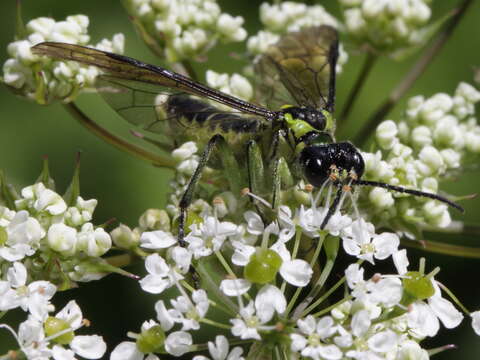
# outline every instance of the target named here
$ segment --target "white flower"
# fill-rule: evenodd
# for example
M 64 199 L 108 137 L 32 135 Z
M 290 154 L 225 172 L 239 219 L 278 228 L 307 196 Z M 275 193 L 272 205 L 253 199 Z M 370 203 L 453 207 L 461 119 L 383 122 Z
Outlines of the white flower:
M 393 233 L 384 233 L 377 235 L 375 234 L 373 225 L 370 223 L 366 223 L 362 218 L 353 222 L 351 226 L 344 230 L 342 234 L 343 246 L 346 252 L 349 254 L 368 261 L 373 264 L 374 262 L 374 258 L 382 260 L 388 257 L 398 251 L 399 239 L 397 235 Z
M 472 319 L 472 326 L 476 334 L 480 336 L 480 311 L 474 311 L 476 312 L 472 312 L 470 315 Z
M 46 188 L 42 183 L 38 183 L 22 189 L 21 193 L 24 199 L 17 200 L 15 204 L 22 204 L 26 201 L 28 207 L 33 209 L 38 212 L 45 211 L 52 215 L 58 215 L 63 213 L 67 210 L 67 205 L 61 196 L 55 192 L 51 190 Z
M 261 337 L 258 331 L 261 330 L 271 330 L 274 326 L 267 326 L 263 324 L 271 319 L 262 318 L 264 321 L 262 322 L 261 318 L 256 313 L 258 311 L 255 307 L 253 302 L 251 300 L 248 305 L 240 308 L 239 314 L 239 318 L 234 319 L 230 319 L 230 321 L 233 325 L 231 331 L 234 336 L 238 336 L 243 340 L 248 339 L 252 339 L 261 340 Z
M 196 259 L 210 255 L 214 252 L 220 250 L 224 242 L 227 238 L 229 236 L 235 235 L 237 230 L 237 226 L 230 222 L 220 222 L 216 217 L 208 216 L 199 224 L 194 224 L 190 227 L 191 231 L 185 238 L 185 240 L 188 244 L 188 248 L 193 254 Z
M 190 346 L 193 344 L 192 337 L 188 332 L 182 331 L 177 331 L 170 333 L 167 337 L 165 341 L 165 349 L 168 353 L 177 357 L 181 356 L 190 351 Z
M 140 285 L 144 291 L 155 294 L 160 294 L 166 289 L 174 285 L 176 279 L 177 281 L 183 279 L 183 276 L 168 266 L 164 259 L 157 254 L 152 254 L 147 257 L 145 261 L 145 265 L 146 269 L 149 274 L 140 280 Z
M 292 341 L 291 345 L 292 351 L 300 352 L 301 356 L 317 359 L 338 360 L 342 358 L 343 354 L 341 350 L 336 345 L 323 343 L 325 340 L 333 336 L 337 331 L 336 325 L 330 316 L 321 317 L 317 322 L 313 316 L 309 315 L 304 319 L 298 319 L 297 324 L 299 333 L 294 333 L 290 335 Z
M 287 303 L 284 294 L 276 287 L 272 285 L 264 285 L 257 294 L 255 300 L 255 306 L 260 322 L 265 323 L 269 321 L 273 317 L 274 313 L 282 314 L 286 309 Z
M 45 232 L 38 221 L 34 218 L 30 217 L 28 211 L 22 210 L 15 214 L 6 227 L 7 236 L 7 240 L 0 248 L 0 257 L 8 261 L 17 261 L 22 259 L 26 256 L 32 256 L 40 244 L 40 240 L 45 236 Z
M 208 346 L 209 352 L 213 360 L 243 360 L 244 358 L 242 357 L 243 349 L 240 347 L 234 347 L 230 353 L 229 350 L 229 345 L 228 341 L 226 337 L 222 335 L 217 335 L 215 339 L 215 344 L 211 341 L 208 342 Z M 191 360 L 208 360 L 208 358 L 204 356 L 196 356 Z
M 0 298 L 0 310 L 4 311 L 18 307 L 21 307 L 24 311 L 28 311 L 37 321 L 42 321 L 48 316 L 48 312 L 54 308 L 50 303 L 50 300 L 57 290 L 56 286 L 47 281 L 34 281 L 27 285 L 27 269 L 21 262 L 16 262 L 8 269 L 7 274 L 8 282 L 4 281 L 0 282 L 4 290 Z M 5 285 L 11 285 L 11 290 Z
M 159 249 L 168 248 L 176 244 L 177 244 L 177 238 L 173 236 L 170 232 L 166 232 L 161 230 L 155 230 L 157 231 L 143 232 L 140 238 L 140 242 L 142 247 L 150 249 Z
M 200 327 L 199 321 L 206 316 L 209 306 L 209 301 L 205 290 L 201 289 L 193 291 L 191 299 L 190 299 L 185 296 L 180 296 L 176 299 L 172 299 L 171 303 L 174 308 L 169 313 L 173 321 L 182 324 L 182 331 L 194 330 L 198 330 Z M 163 317 L 164 321 L 165 317 Z
M 102 357 L 106 350 L 106 345 L 101 336 L 95 335 L 76 335 L 70 343 L 70 347 L 76 354 L 88 359 L 98 359 Z M 55 315 L 56 318 L 63 320 L 69 323 L 71 328 L 74 330 L 82 326 L 83 318 L 81 310 L 75 301 L 70 301 L 62 310 Z
M 410 340 L 404 340 L 399 343 L 398 355 L 396 359 L 401 360 L 429 360 L 429 355 L 427 351 L 421 348 L 417 342 Z
M 77 250 L 83 251 L 89 256 L 95 257 L 99 257 L 106 253 L 111 248 L 112 242 L 110 235 L 102 228 L 98 226 L 95 230 L 92 223 L 85 223 L 82 227 L 80 232 L 77 235 Z
M 434 289 L 434 294 L 426 300 L 428 302 L 420 301 L 416 301 L 411 304 L 407 316 L 407 323 L 414 333 L 421 337 L 429 336 L 432 337 L 436 335 L 439 329 L 441 321 L 445 327 L 450 329 L 459 325 L 464 316 L 456 309 L 452 303 L 441 296 L 441 291 L 439 286 L 435 280 L 431 277 L 431 281 Z M 394 262 L 398 272 L 401 275 L 406 276 L 407 272 L 408 260 L 404 249 L 394 256 Z
M 48 359 L 53 355 L 52 350 L 48 347 L 49 343 L 46 339 L 42 322 L 30 317 L 19 325 L 18 334 L 16 338 L 21 349 L 27 359 Z

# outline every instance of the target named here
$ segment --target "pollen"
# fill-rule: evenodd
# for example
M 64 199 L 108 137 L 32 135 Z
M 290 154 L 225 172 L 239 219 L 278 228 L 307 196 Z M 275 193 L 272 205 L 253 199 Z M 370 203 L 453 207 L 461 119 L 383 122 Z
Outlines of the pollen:
M 315 187 L 311 184 L 306 184 L 304 188 L 305 191 L 308 192 L 313 192 L 314 188 Z

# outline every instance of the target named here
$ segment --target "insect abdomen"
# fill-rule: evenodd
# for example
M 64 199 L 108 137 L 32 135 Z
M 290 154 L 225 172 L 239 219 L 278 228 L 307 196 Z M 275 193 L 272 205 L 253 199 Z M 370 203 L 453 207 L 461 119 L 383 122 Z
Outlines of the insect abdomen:
M 203 101 L 182 94 L 178 95 L 170 96 L 167 106 L 167 111 L 173 118 L 180 131 L 191 132 L 193 136 L 199 136 L 207 135 L 210 137 L 216 134 L 220 134 L 229 137 L 237 135 L 247 135 L 258 134 L 264 130 L 265 126 L 264 122 L 260 119 L 246 116 L 242 116 L 228 111 L 223 112 Z

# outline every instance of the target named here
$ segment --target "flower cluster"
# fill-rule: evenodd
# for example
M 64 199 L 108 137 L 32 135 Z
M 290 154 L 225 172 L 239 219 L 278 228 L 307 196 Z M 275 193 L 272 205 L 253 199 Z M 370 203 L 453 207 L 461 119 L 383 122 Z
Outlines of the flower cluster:
M 8 207 L 4 206 L 0 207 L 0 231 L 2 240 L 0 244 L 0 264 L 5 264 L 9 266 L 12 262 L 23 262 L 28 268 L 30 278 L 47 279 L 65 289 L 75 286 L 73 281 L 88 281 L 100 278 L 108 272 L 100 258 L 111 248 L 112 243 L 110 235 L 101 227 L 94 226 L 91 222 L 93 212 L 97 204 L 96 199 L 86 200 L 79 196 L 73 196 L 70 200 L 66 200 L 52 189 L 45 186 L 41 181 L 33 185 L 23 188 L 20 195 L 10 194 L 2 194 L 3 198 L 9 199 L 12 206 Z M 55 267 L 58 271 L 46 272 L 42 267 L 38 267 L 35 263 L 45 263 Z
M 422 43 L 427 32 L 426 25 L 430 18 L 431 14 L 431 10 L 428 5 L 431 0 L 397 0 L 393 1 L 383 0 L 339 0 L 344 8 L 345 27 L 348 32 L 349 36 L 361 46 L 373 49 L 377 52 L 389 55 L 393 55 L 397 51 Z
M 99 359 L 106 353 L 106 344 L 99 335 L 77 335 L 76 332 L 81 328 L 89 324 L 88 320 L 84 319 L 80 308 L 75 301 L 71 301 L 61 310 L 55 314 L 51 314 L 55 309 L 50 300 L 55 293 L 57 289 L 54 285 L 46 281 L 36 281 L 26 285 L 27 277 L 27 269 L 20 262 L 15 262 L 7 271 L 7 280 L 0 280 L 2 301 L 0 305 L 2 311 L 12 310 L 18 307 L 29 313 L 27 319 L 19 324 L 18 331 L 5 324 L 0 324 L 0 328 L 8 330 L 15 338 L 23 355 L 27 359 L 73 359 L 75 355 L 88 359 Z M 12 350 L 8 355 L 14 358 L 21 355 Z
M 141 28 L 143 35 L 151 38 L 155 45 L 170 62 L 175 62 L 198 57 L 203 55 L 219 41 L 230 42 L 243 41 L 247 35 L 246 30 L 242 27 L 244 20 L 241 16 L 234 17 L 226 13 L 222 13 L 220 8 L 215 0 L 164 0 L 160 1 L 142 0 L 127 0 L 127 9 L 134 18 L 135 24 Z
M 140 358 L 148 354 L 148 359 L 157 359 L 156 353 L 166 353 L 179 357 L 199 349 L 195 341 L 198 331 L 205 326 L 217 327 L 224 334 L 217 336 L 215 343 L 208 341 L 208 349 L 213 359 L 241 359 L 244 350 L 257 346 L 257 352 L 268 351 L 278 346 L 289 355 L 315 359 L 415 358 L 428 359 L 428 352 L 419 345 L 424 338 L 435 336 L 441 322 L 448 328 L 457 327 L 464 317 L 452 304 L 441 296 L 440 284 L 433 279 L 438 270 L 426 275 L 421 264 L 420 271 L 409 271 L 406 250 L 399 250 L 399 239 L 396 234 L 387 232 L 377 234 L 373 224 L 336 212 L 323 231 L 321 225 L 327 213 L 332 190 L 326 196 L 326 206 L 317 206 L 315 197 L 310 196 L 311 205 L 294 208 L 281 206 L 273 222 L 266 225 L 258 213 L 250 210 L 243 212 L 243 220 L 238 221 L 228 206 L 218 206 L 218 199 L 211 205 L 205 202 L 189 226 L 184 245 L 178 243 L 173 223 L 161 227 L 153 209 L 142 216 L 140 230 L 157 226 L 157 230 L 141 232 L 139 246 L 151 254 L 146 257 L 147 274 L 139 283 L 146 293 L 163 295 L 155 305 L 156 319 L 145 322 L 139 334 L 131 334 L 134 340 L 120 343 L 112 354 L 112 359 L 121 359 L 128 353 Z M 323 297 L 317 294 L 324 283 L 330 271 L 324 269 L 320 275 L 313 275 L 321 248 L 329 259 L 334 260 L 340 241 L 345 252 L 359 260 L 346 268 L 345 275 L 332 289 L 346 281 L 349 292 L 334 305 L 322 309 Z M 364 274 L 369 269 L 360 265 L 365 261 L 371 264 L 389 258 L 393 258 L 398 274 L 386 275 L 377 274 L 366 280 Z M 196 149 L 191 142 L 174 151 L 181 164 L 195 158 Z M 247 341 L 249 345 L 230 350 L 229 344 L 237 340 Z M 311 289 L 306 296 L 298 297 L 305 288 Z M 307 262 L 302 251 L 311 252 Z M 480 315 L 472 314 L 475 329 L 475 323 Z M 209 359 L 199 354 L 194 360 Z M 164 300 L 167 293 L 171 300 Z
M 5 328 L 16 338 L 20 349 L 28 359 L 71 358 L 76 355 L 89 359 L 97 359 L 102 357 L 106 350 L 106 344 L 100 336 L 95 335 L 87 336 L 74 334 L 77 330 L 88 324 L 88 320 L 84 320 L 79 306 L 72 300 L 59 312 L 53 315 L 55 308 L 50 300 L 58 290 L 64 290 L 75 286 L 74 281 L 86 281 L 97 279 L 106 273 L 108 267 L 102 266 L 102 261 L 99 257 L 111 248 L 110 234 L 90 223 L 97 201 L 93 199 L 85 200 L 75 194 L 75 186 L 71 187 L 65 198 L 72 201 L 66 200 L 52 189 L 46 187 L 41 181 L 23 188 L 19 196 L 8 186 L 2 187 L 1 200 L 9 206 L 0 206 L 0 311 L 5 312 L 19 308 L 28 313 L 27 319 L 19 325 L 18 332 L 5 324 L 0 324 L 0 328 Z M 50 187 L 53 181 L 45 176 L 48 172 L 45 167 L 42 178 Z
M 74 44 L 94 47 L 101 50 L 119 53 L 123 53 L 124 43 L 124 36 L 120 34 L 113 35 L 112 40 L 104 39 L 96 45 L 89 45 L 90 38 L 87 32 L 89 21 L 88 17 L 81 15 L 67 16 L 66 20 L 57 22 L 51 18 L 43 17 L 31 20 L 26 25 L 22 38 L 9 44 L 7 50 L 10 57 L 3 65 L 3 82 L 15 92 L 20 94 L 41 104 L 48 104 L 58 100 L 66 102 L 73 101 L 80 91 L 92 89 L 95 78 L 99 73 L 98 67 L 90 66 L 84 66 L 74 62 L 57 61 L 51 58 L 35 55 L 31 52 L 31 47 L 39 43 L 46 41 L 64 42 Z
M 439 186 L 438 180 L 459 172 L 462 166 L 468 166 L 480 151 L 480 128 L 475 117 L 474 104 L 480 101 L 480 92 L 467 83 L 460 83 L 453 96 L 442 93 L 436 94 L 426 100 L 423 96 L 417 96 L 410 99 L 404 117 L 398 124 L 388 119 L 379 125 L 376 132 L 376 143 L 379 149 L 374 153 L 362 153 L 366 163 L 365 178 L 382 181 L 391 184 L 437 194 Z M 427 224 L 439 227 L 449 226 L 451 219 L 447 206 L 434 200 L 417 197 L 407 197 L 378 188 L 368 191 L 364 190 L 368 198 L 364 206 L 369 206 L 371 216 L 381 218 L 385 224 L 392 218 L 401 219 L 404 223 Z

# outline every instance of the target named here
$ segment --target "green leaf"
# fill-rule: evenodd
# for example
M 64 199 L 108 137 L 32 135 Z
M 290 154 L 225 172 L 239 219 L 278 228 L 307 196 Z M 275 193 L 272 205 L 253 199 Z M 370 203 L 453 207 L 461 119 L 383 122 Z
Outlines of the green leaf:
M 64 199 L 68 206 L 75 206 L 77 199 L 80 194 L 80 180 L 79 176 L 80 172 L 80 153 L 78 153 L 76 162 L 75 167 L 74 174 L 72 178 L 71 182 L 64 195 L 63 194 L 63 199 Z
M 42 182 L 45 186 L 45 187 L 54 191 L 55 191 L 55 184 L 54 179 L 50 176 L 49 167 L 48 157 L 44 155 L 43 162 L 43 166 L 42 171 L 39 176 L 35 182 L 35 183 Z

